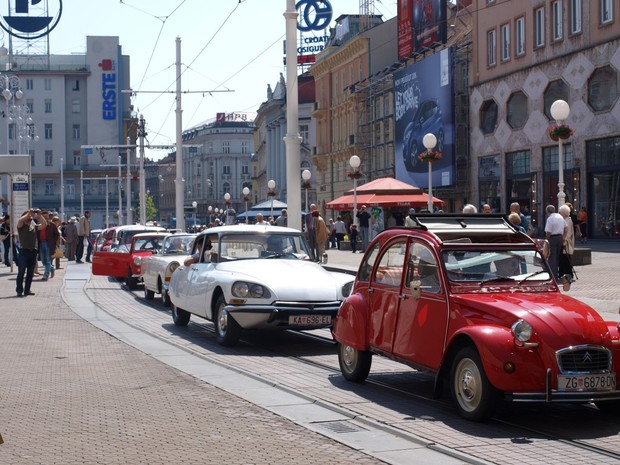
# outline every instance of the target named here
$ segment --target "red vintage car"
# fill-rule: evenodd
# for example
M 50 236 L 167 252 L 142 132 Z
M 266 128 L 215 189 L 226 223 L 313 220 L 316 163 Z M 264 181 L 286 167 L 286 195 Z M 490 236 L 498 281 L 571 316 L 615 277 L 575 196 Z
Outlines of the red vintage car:
M 616 374 L 620 371 L 620 323 L 605 320 L 591 307 L 560 292 L 537 243 L 525 234 L 517 231 L 503 215 L 418 215 L 415 228 L 393 228 L 380 233 L 370 245 L 361 263 L 352 292 L 340 307 L 332 332 L 339 345 L 338 353 L 341 372 L 347 380 L 361 382 L 369 375 L 373 353 L 382 355 L 435 375 L 435 396 L 441 395 L 443 381 L 449 383 L 452 398 L 460 414 L 467 419 L 478 421 L 489 418 L 497 400 L 593 403 L 601 410 L 620 411 L 620 388 Z
M 94 252 L 92 262 L 92 274 L 120 278 L 124 279 L 128 288 L 134 290 L 137 286 L 141 276 L 141 263 L 143 258 L 152 254 L 160 253 L 162 241 L 170 233 L 164 232 L 156 232 L 152 231 L 139 233 L 132 236 L 130 242 L 110 251 L 103 251 L 99 250 Z

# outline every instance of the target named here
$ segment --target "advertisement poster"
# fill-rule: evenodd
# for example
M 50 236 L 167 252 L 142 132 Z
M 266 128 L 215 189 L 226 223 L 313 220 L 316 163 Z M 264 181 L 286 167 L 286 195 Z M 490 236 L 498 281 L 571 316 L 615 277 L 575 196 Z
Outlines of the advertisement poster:
M 379 207 L 372 207 L 370 213 L 371 216 L 370 221 L 370 239 L 374 238 L 377 235 L 384 229 L 384 209 Z
M 432 163 L 432 177 L 433 187 L 449 186 L 454 184 L 454 125 L 452 67 L 452 49 L 445 49 L 394 73 L 395 114 L 395 172 L 398 180 L 424 188 L 428 188 L 428 163 L 419 159 L 419 155 L 426 150 L 423 144 L 423 137 L 430 132 L 438 139 L 434 150 L 441 153 L 441 159 Z

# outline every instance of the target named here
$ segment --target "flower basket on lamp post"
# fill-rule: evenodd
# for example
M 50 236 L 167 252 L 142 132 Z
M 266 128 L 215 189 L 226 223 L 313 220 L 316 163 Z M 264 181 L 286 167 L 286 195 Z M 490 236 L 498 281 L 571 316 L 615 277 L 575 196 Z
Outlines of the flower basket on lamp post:
M 431 151 L 425 151 L 421 153 L 418 157 L 419 160 L 424 162 L 433 163 L 433 162 L 441 160 L 442 156 L 442 153 L 437 151 L 429 150 Z
M 565 140 L 573 135 L 573 130 L 569 126 L 561 124 L 563 125 L 553 125 L 549 126 L 547 132 L 549 136 L 552 140 L 557 142 L 560 139 Z
M 358 180 L 364 177 L 364 173 L 358 170 L 354 171 L 349 171 L 347 174 L 347 175 L 350 179 L 357 180 Z

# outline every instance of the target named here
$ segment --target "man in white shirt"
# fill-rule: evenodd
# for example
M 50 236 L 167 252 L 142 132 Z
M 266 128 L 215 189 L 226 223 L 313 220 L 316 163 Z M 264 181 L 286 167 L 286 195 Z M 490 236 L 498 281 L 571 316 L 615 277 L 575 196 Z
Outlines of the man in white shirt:
M 562 252 L 564 230 L 566 224 L 563 218 L 560 214 L 555 212 L 555 207 L 552 205 L 547 205 L 546 210 L 547 218 L 545 228 L 546 237 L 549 243 L 550 249 L 550 253 L 548 261 L 549 266 L 554 277 L 559 281 L 559 259 Z

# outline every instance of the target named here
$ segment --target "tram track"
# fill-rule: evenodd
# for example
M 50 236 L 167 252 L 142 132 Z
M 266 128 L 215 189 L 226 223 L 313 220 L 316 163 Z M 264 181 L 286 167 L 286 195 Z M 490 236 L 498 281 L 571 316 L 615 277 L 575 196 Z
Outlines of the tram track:
M 462 447 L 457 440 L 436 434 L 431 428 L 421 428 L 421 433 L 406 422 L 391 422 L 379 416 L 370 418 L 391 427 L 400 428 L 406 433 L 419 434 L 430 441 L 446 448 L 453 448 L 471 456 L 474 463 L 478 459 L 493 463 L 523 463 L 520 458 L 524 448 L 532 448 L 532 444 L 545 445 L 537 455 L 540 462 L 553 463 L 566 463 L 560 457 L 580 458 L 582 463 L 606 464 L 620 462 L 620 439 L 619 428 L 610 416 L 603 416 L 592 408 L 572 405 L 570 409 L 560 409 L 552 414 L 559 416 L 559 423 L 566 423 L 586 413 L 587 423 L 595 429 L 588 438 L 571 437 L 557 432 L 548 421 L 533 427 L 526 421 L 515 421 L 515 416 L 524 416 L 520 407 L 510 409 L 509 415 L 499 415 L 485 424 L 474 424 L 462 421 L 447 401 L 434 399 L 408 388 L 417 387 L 413 382 L 403 387 L 393 380 L 400 378 L 402 374 L 395 370 L 392 377 L 374 372 L 364 384 L 351 386 L 340 379 L 335 349 L 331 355 L 317 345 L 331 348 L 335 344 L 327 331 L 292 332 L 293 347 L 283 343 L 251 334 L 245 338 L 238 348 L 223 350 L 215 343 L 213 324 L 195 318 L 185 330 L 189 332 L 190 338 L 183 331 L 178 338 L 170 338 L 172 322 L 168 310 L 158 303 L 146 302 L 138 292 L 125 292 L 124 301 L 133 308 L 123 310 L 124 305 L 100 306 L 104 311 L 119 319 L 129 319 L 132 326 L 161 338 L 186 350 L 193 351 L 207 360 L 215 360 L 219 363 L 238 364 L 239 369 L 246 370 L 248 366 L 244 358 L 250 354 L 265 355 L 273 359 L 288 359 L 325 373 L 324 377 L 356 393 L 362 392 L 372 399 L 377 397 L 389 399 L 380 406 L 381 410 L 389 410 L 393 402 L 399 403 L 400 415 L 410 415 L 423 407 L 432 414 L 434 424 L 442 417 L 452 432 L 464 434 L 461 443 L 468 443 L 468 447 Z M 489 439 L 506 443 L 502 462 L 471 445 L 472 437 L 479 440 L 482 451 Z M 531 416 L 546 421 L 546 417 L 524 406 L 526 420 Z M 322 402 L 333 402 L 328 393 L 318 399 Z M 421 424 L 429 414 L 421 414 L 414 419 Z M 358 414 L 350 405 L 337 405 Z M 555 453 L 548 455 L 549 444 L 554 445 Z M 195 342 L 204 335 L 208 336 L 208 341 Z M 264 373 L 254 372 L 253 376 L 264 377 Z M 603 420 L 598 425 L 595 416 L 599 416 Z M 152 316 L 158 316 L 154 325 Z M 416 406 L 402 407 L 408 403 Z M 141 304 L 132 306 L 131 301 Z M 597 437 L 596 427 L 601 431 Z M 238 357 L 226 357 L 231 354 Z M 330 358 L 327 362 L 321 358 Z

